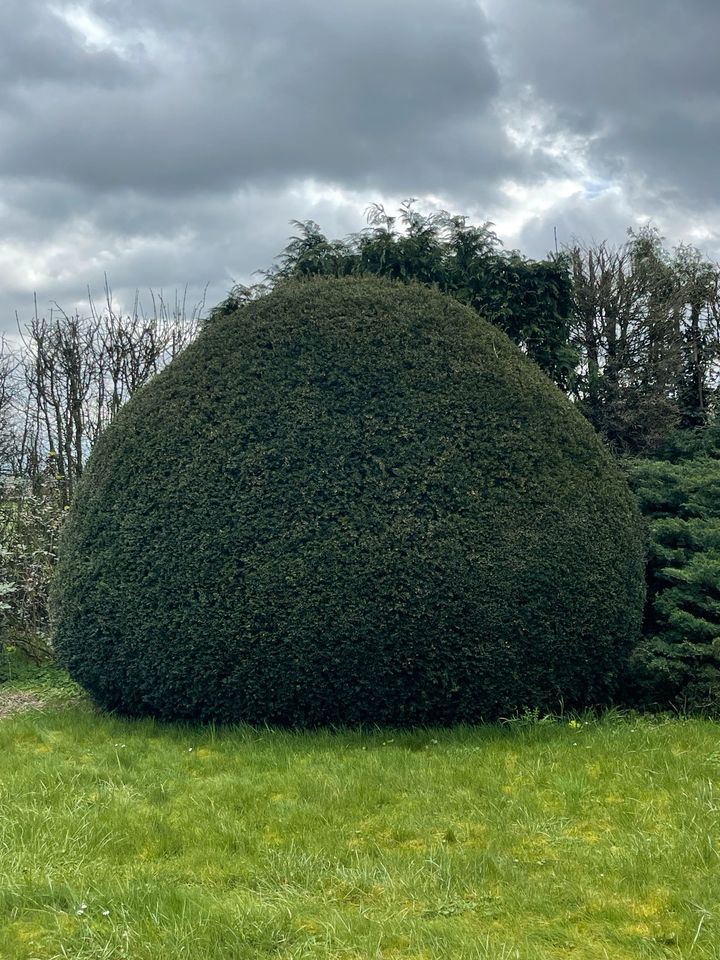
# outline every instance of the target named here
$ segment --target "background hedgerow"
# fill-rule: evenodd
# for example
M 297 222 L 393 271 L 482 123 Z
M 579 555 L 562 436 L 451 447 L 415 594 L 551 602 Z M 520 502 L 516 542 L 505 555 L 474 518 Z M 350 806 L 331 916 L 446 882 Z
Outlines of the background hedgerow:
M 589 425 L 531 361 L 498 330 L 452 299 L 426 288 L 369 278 L 288 283 L 208 325 L 197 341 L 132 399 L 97 443 L 65 526 L 54 593 L 56 649 L 73 676 L 106 708 L 159 717 L 310 725 L 336 723 L 441 724 L 504 716 L 522 708 L 605 702 L 613 693 L 621 664 L 637 638 L 643 602 L 643 555 L 639 516 L 625 482 Z

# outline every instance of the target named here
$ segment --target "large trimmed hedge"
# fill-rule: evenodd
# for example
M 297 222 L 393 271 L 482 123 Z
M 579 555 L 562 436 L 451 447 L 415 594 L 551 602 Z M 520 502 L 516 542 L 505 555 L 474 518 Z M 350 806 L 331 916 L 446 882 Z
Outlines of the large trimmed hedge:
M 308 725 L 336 723 L 412 724 L 470 722 L 507 715 L 526 706 L 544 709 L 603 702 L 612 695 L 619 670 L 639 631 L 643 599 L 643 555 L 638 514 L 624 481 L 589 426 L 564 397 L 505 335 L 450 298 L 424 288 L 364 278 L 290 283 L 208 325 L 196 343 L 132 399 L 96 445 L 64 530 L 53 598 L 56 649 L 71 673 L 102 706 L 133 715 Z

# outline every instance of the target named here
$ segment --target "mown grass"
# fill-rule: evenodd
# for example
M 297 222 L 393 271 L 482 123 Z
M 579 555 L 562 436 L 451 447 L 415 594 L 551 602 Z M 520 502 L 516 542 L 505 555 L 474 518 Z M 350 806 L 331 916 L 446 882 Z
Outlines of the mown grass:
M 233 960 L 241 958 L 473 958 L 484 960 L 567 958 L 720 958 L 720 729 L 712 721 L 637 717 L 527 722 L 452 731 L 311 733 L 171 727 L 99 716 L 86 703 L 69 701 L 62 684 L 54 706 L 0 720 L 0 957 L 4 960 L 162 960 Z

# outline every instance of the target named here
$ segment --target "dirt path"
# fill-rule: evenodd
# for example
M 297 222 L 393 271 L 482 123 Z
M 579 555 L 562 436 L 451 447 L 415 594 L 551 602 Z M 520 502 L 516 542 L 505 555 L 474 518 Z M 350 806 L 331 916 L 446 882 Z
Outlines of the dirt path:
M 35 693 L 22 691 L 10 691 L 4 692 L 0 691 L 0 720 L 17 713 L 32 709 L 41 709 L 44 705 L 44 700 Z

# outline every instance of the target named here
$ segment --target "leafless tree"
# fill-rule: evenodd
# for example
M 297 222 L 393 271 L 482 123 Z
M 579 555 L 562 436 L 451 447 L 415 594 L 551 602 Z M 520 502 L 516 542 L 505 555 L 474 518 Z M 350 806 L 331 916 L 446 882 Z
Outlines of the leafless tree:
M 626 243 L 617 249 L 603 243 L 569 249 L 576 313 L 571 337 L 582 361 L 571 392 L 595 427 L 620 451 L 638 453 L 650 451 L 664 435 L 677 426 L 701 425 L 709 417 L 720 357 L 718 326 L 720 267 L 707 261 L 692 247 L 680 246 L 668 254 L 655 230 L 647 229 L 631 235 Z
M 90 449 L 127 399 L 187 346 L 197 334 L 203 306 L 201 302 L 188 311 L 184 296 L 169 303 L 160 295 L 151 294 L 152 311 L 145 313 L 137 293 L 132 309 L 125 313 L 116 307 L 110 287 L 106 284 L 104 301 L 99 308 L 89 291 L 87 314 L 69 314 L 56 304 L 46 317 L 36 309 L 30 322 L 19 326 L 19 345 L 13 367 L 17 393 L 25 403 L 15 414 L 15 438 L 17 466 L 24 475 L 38 475 L 52 461 L 65 503 L 70 502 Z

